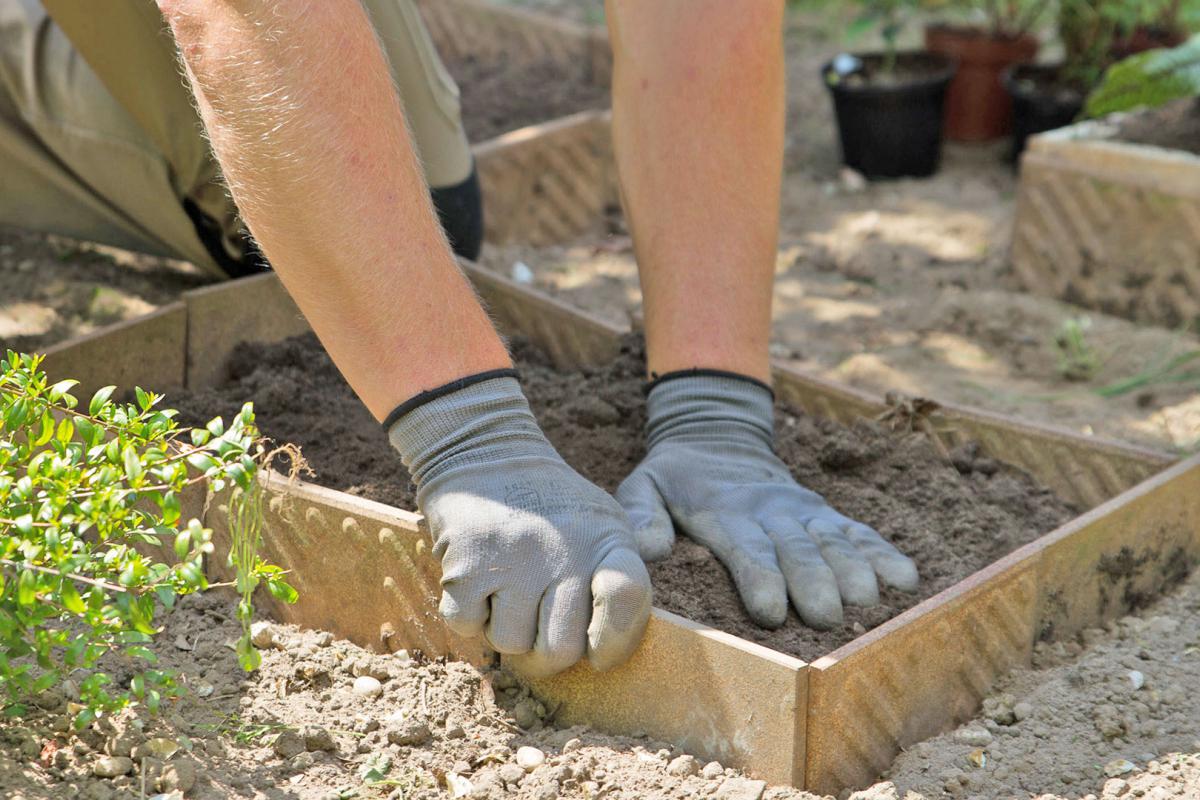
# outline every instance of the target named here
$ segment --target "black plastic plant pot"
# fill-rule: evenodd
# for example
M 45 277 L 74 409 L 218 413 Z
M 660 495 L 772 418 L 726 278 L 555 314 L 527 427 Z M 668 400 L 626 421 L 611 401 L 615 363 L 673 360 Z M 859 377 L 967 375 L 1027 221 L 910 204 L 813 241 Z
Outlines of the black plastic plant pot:
M 822 78 L 832 96 L 845 164 L 869 178 L 925 177 L 936 172 L 941 159 L 944 102 L 947 88 L 956 70 L 956 63 L 946 56 L 922 52 L 904 52 L 897 55 L 894 71 L 883 71 L 884 55 L 879 53 L 836 57 L 822 68 Z
M 1059 65 L 1017 65 L 1005 71 L 1001 80 L 1013 99 L 1013 135 L 1010 158 L 1015 164 L 1023 151 L 1030 136 L 1072 124 L 1080 114 L 1084 100 L 1083 93 L 1077 88 L 1065 85 L 1059 78 Z

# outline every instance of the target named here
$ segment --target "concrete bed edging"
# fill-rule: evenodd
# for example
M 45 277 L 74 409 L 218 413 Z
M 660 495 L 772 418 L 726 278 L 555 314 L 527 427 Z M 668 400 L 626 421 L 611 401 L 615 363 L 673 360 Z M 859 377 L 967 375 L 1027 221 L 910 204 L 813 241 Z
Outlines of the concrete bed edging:
M 900 749 L 935 734 L 971 714 L 992 682 L 1014 666 L 1027 664 L 1034 641 L 1118 616 L 1160 589 L 1159 583 L 1200 556 L 1200 513 L 1183 501 L 1200 489 L 1200 458 L 1177 464 L 1162 454 L 950 406 L 942 410 L 937 429 L 951 443 L 982 429 L 1042 472 L 1057 471 L 1060 482 L 1099 471 L 1087 484 L 1096 508 L 811 664 L 656 609 L 645 643 L 628 666 L 601 676 L 583 665 L 535 686 L 561 722 L 626 733 L 639 730 L 770 780 L 830 792 L 871 782 Z M 266 556 L 292 569 L 305 603 L 273 609 L 279 619 L 328 630 L 384 652 L 406 647 L 481 663 L 490 656 L 480 644 L 452 636 L 436 621 L 437 571 L 419 515 L 303 482 L 287 487 L 273 475 L 263 551 Z M 266 275 L 188 292 L 183 302 L 50 350 L 46 365 L 53 375 L 82 377 L 85 390 L 110 382 L 115 352 L 123 379 L 161 389 L 209 386 L 223 379 L 219 367 L 239 341 L 278 340 L 309 328 L 275 276 Z M 615 354 L 620 329 L 469 263 L 466 268 L 504 332 L 530 337 L 565 365 L 593 363 Z M 842 419 L 872 415 L 885 406 L 880 398 L 780 367 L 775 378 L 782 395 L 813 413 Z M 360 543 L 364 554 L 355 560 L 328 557 L 349 537 Z M 210 508 L 205 522 L 224 537 L 219 501 Z M 1044 446 L 1059 450 L 1054 459 L 1029 459 Z M 1113 564 L 1129 564 L 1125 573 L 1115 573 Z
M 1022 160 L 1011 252 L 1014 270 L 1029 291 L 1143 322 L 1169 326 L 1191 323 L 1200 313 L 1200 156 L 1175 150 L 1116 141 L 1113 123 L 1095 119 L 1032 137 Z

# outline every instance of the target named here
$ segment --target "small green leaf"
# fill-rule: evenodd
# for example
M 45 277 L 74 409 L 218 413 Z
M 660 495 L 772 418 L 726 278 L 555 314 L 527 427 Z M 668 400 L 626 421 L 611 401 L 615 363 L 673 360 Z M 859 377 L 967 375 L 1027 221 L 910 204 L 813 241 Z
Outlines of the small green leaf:
M 123 452 L 123 460 L 126 478 L 131 484 L 136 483 L 143 473 L 143 468 L 136 449 L 132 446 L 127 446 Z
M 107 405 L 112 394 L 115 390 L 115 386 L 110 385 L 102 388 L 94 394 L 89 404 L 89 414 L 94 417 Z
M 85 612 L 86 606 L 70 578 L 63 581 L 60 593 L 60 597 L 65 608 L 76 614 L 81 614 Z
M 298 599 L 298 592 L 289 584 L 282 580 L 274 579 L 267 582 L 269 593 L 278 600 L 287 604 L 294 604 Z
M 18 580 L 18 604 L 26 606 L 33 604 L 36 598 L 36 579 L 33 571 L 26 569 L 22 571 Z
M 151 396 L 140 387 L 135 387 L 135 394 L 137 403 L 139 408 L 144 411 L 150 407 L 151 403 Z
M 157 656 L 153 651 L 146 647 L 141 645 L 134 645 L 126 648 L 125 653 L 128 657 L 135 658 L 140 658 L 152 664 L 156 664 L 158 660 Z

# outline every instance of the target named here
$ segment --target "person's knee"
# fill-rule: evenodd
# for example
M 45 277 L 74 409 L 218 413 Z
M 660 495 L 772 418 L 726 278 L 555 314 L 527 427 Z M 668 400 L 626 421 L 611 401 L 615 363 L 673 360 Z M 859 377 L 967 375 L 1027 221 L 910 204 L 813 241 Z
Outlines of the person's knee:
M 454 252 L 461 257 L 474 260 L 479 256 L 483 239 L 483 206 L 477 168 L 473 165 L 470 175 L 460 183 L 445 187 L 435 187 L 431 189 L 431 196 L 440 221 Z

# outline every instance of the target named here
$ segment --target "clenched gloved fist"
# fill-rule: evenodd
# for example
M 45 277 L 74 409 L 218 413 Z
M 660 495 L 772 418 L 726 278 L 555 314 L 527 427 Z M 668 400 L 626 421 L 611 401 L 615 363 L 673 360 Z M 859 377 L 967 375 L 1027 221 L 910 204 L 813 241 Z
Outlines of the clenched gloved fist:
M 580 476 L 565 463 L 542 433 L 511 369 L 471 377 L 420 396 L 393 412 L 387 423 L 391 442 L 400 452 L 418 489 L 418 504 L 427 519 L 443 570 L 440 610 L 450 627 L 462 635 L 483 634 L 499 653 L 522 654 L 516 666 L 535 676 L 552 674 L 570 666 L 586 654 L 593 667 L 604 671 L 625 661 L 639 643 L 650 612 L 651 585 L 624 512 L 609 495 Z
M 916 565 L 869 527 L 839 514 L 820 496 L 796 483 L 785 465 L 773 454 L 773 400 L 771 390 L 754 379 L 712 371 L 693 370 L 665 375 L 654 383 L 648 396 L 647 456 L 621 485 L 615 496 L 630 514 L 641 555 L 647 560 L 664 559 L 672 548 L 675 528 L 711 549 L 731 573 L 750 616 L 763 627 L 777 627 L 785 621 L 789 598 L 803 621 L 814 628 L 827 629 L 842 623 L 842 604 L 869 605 L 879 602 L 878 578 L 890 586 L 911 592 L 918 584 Z

